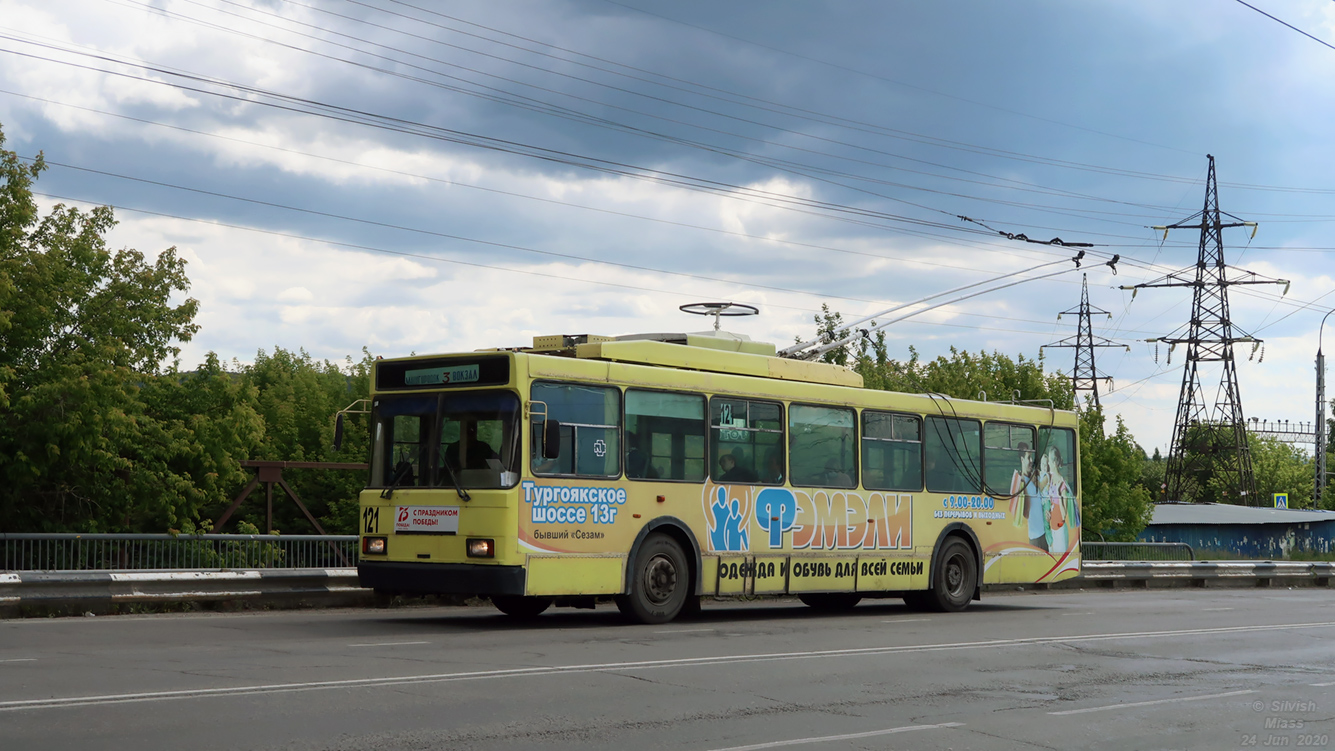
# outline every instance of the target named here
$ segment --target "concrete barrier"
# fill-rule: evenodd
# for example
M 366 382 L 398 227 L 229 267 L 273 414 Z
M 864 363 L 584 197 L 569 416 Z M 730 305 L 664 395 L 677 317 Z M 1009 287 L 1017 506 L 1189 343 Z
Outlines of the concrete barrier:
M 262 569 L 226 571 L 24 572 L 0 573 L 0 617 L 92 612 L 97 614 L 138 610 L 165 610 L 176 604 L 217 605 L 278 608 L 369 605 L 373 600 L 372 591 L 359 588 L 355 569 Z

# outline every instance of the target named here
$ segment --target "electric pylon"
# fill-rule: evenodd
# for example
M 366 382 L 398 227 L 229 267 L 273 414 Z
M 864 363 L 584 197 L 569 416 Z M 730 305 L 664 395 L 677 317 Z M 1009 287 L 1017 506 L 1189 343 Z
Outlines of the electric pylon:
M 1283 283 L 1287 294 L 1287 280 L 1264 279 L 1251 272 L 1235 270 L 1231 276 L 1223 254 L 1222 229 L 1244 226 L 1257 227 L 1219 210 L 1214 156 L 1207 155 L 1209 164 L 1204 210 L 1176 224 L 1153 228 L 1165 230 L 1187 228 L 1200 229 L 1198 260 L 1194 267 L 1173 272 L 1155 281 L 1122 288 L 1134 290 L 1158 287 L 1193 287 L 1193 307 L 1186 335 L 1160 337 L 1149 340 L 1170 344 L 1169 359 L 1173 348 L 1184 343 L 1188 349 L 1166 473 L 1166 491 L 1168 500 L 1200 501 L 1208 481 L 1213 477 L 1222 483 L 1223 501 L 1258 505 L 1249 446 L 1237 378 L 1233 344 L 1252 343 L 1254 354 L 1261 341 L 1235 328 L 1229 316 L 1228 287 L 1237 285 Z M 1201 362 L 1220 362 L 1223 366 L 1214 407 L 1206 404 L 1198 367 Z M 1222 223 L 1221 214 L 1237 221 Z M 1199 217 L 1199 224 L 1187 224 Z
M 1111 378 L 1100 374 L 1095 365 L 1095 348 L 1120 347 L 1130 348 L 1100 336 L 1096 338 L 1092 333 L 1091 315 L 1099 314 L 1111 317 L 1111 313 L 1090 306 L 1087 285 L 1087 274 L 1082 279 L 1082 292 L 1080 305 L 1076 308 L 1058 314 L 1058 319 L 1065 315 L 1079 315 L 1076 335 L 1040 347 L 1040 352 L 1046 348 L 1075 348 L 1075 362 L 1070 378 L 1077 397 L 1081 391 L 1091 392 L 1093 404 L 1100 407 L 1098 385 L 1100 380 L 1111 382 Z

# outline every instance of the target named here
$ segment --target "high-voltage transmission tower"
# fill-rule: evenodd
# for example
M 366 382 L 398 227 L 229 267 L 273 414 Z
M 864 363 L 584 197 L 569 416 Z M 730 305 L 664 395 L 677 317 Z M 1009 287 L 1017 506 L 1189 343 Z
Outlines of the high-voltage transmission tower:
M 1194 267 L 1173 272 L 1155 281 L 1122 288 L 1134 290 L 1161 287 L 1193 287 L 1193 307 L 1185 334 L 1160 337 L 1150 340 L 1170 344 L 1169 358 L 1174 347 L 1186 344 L 1187 352 L 1165 481 L 1167 500 L 1199 501 L 1210 478 L 1222 481 L 1223 501 L 1259 505 L 1262 501 L 1257 497 L 1232 345 L 1252 342 L 1254 352 L 1260 341 L 1233 326 L 1229 313 L 1228 288 L 1235 285 L 1283 283 L 1287 294 L 1288 281 L 1259 278 L 1256 274 L 1227 267 L 1223 254 L 1222 229 L 1243 226 L 1257 227 L 1219 210 L 1214 156 L 1207 155 L 1209 163 L 1204 210 L 1179 223 L 1153 228 L 1168 231 L 1172 229 L 1198 229 L 1200 234 L 1198 260 Z M 1206 401 L 1199 369 L 1201 363 L 1222 363 L 1216 399 L 1212 405 Z M 1223 223 L 1222 215 L 1236 221 Z
M 1100 374 L 1096 367 L 1094 350 L 1098 348 L 1115 347 L 1126 347 L 1101 336 L 1096 338 L 1092 333 L 1091 318 L 1093 314 L 1105 315 L 1111 318 L 1111 313 L 1090 306 L 1087 285 L 1087 276 L 1082 276 L 1082 289 L 1081 302 L 1078 307 L 1058 314 L 1058 319 L 1065 315 L 1079 315 L 1076 335 L 1040 347 L 1040 352 L 1047 348 L 1075 348 L 1075 364 L 1070 376 L 1076 397 L 1082 391 L 1089 391 L 1095 407 L 1100 406 L 1098 385 L 1101 380 L 1111 382 L 1111 378 Z

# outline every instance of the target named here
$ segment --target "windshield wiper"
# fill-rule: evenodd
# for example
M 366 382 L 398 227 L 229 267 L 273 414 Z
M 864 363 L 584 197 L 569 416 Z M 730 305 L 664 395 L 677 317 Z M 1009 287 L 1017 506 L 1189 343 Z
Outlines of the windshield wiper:
M 412 465 L 406 462 L 401 462 L 389 485 L 381 494 L 381 499 L 391 499 L 394 491 L 405 478 L 412 476 Z
M 462 486 L 451 468 L 447 457 L 442 457 L 442 466 L 446 471 L 459 497 L 464 501 L 471 501 L 471 497 L 468 493 Z

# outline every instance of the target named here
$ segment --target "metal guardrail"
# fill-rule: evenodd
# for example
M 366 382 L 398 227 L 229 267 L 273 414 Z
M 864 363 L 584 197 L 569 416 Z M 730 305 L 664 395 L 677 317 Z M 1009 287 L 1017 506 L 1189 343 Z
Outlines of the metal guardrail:
M 208 534 L 202 535 L 138 534 L 59 534 L 11 533 L 0 535 L 0 572 L 51 571 L 215 570 L 236 569 L 321 569 L 353 567 L 357 564 L 358 536 Z
M 1141 562 L 1087 562 L 1083 564 L 1080 576 L 1061 584 L 1098 581 L 1148 584 L 1152 582 L 1166 586 L 1197 586 L 1209 581 L 1224 583 L 1231 582 L 1246 586 L 1267 584 L 1272 580 L 1287 580 L 1295 582 L 1309 582 L 1318 586 L 1329 586 L 1335 575 L 1335 562 L 1245 561 Z
M 1082 560 L 1089 561 L 1195 561 L 1194 549 L 1188 543 L 1176 542 L 1081 542 Z
M 372 591 L 360 588 L 356 571 L 351 568 L 331 569 L 273 569 L 225 571 L 85 571 L 0 573 L 0 618 L 30 615 L 36 616 L 94 612 L 103 613 L 141 609 L 174 608 L 187 603 L 203 604 L 216 603 L 238 606 L 247 603 L 263 603 L 266 607 L 365 606 L 375 603 Z

